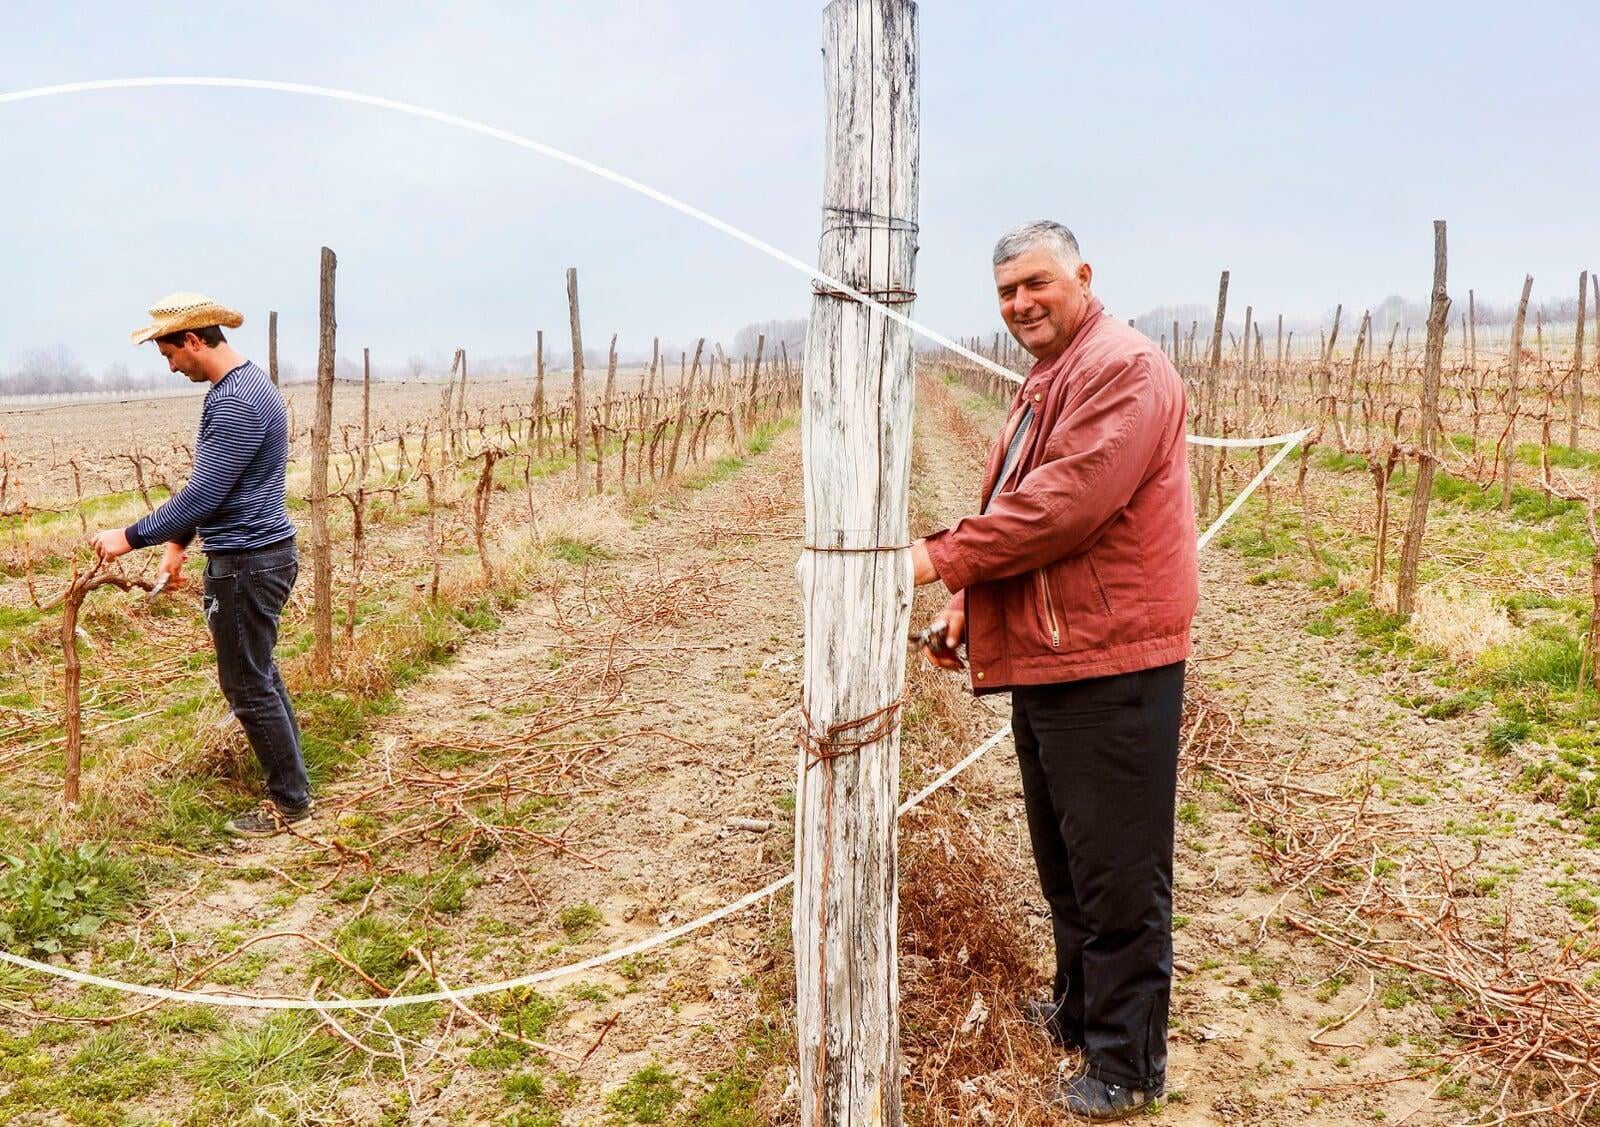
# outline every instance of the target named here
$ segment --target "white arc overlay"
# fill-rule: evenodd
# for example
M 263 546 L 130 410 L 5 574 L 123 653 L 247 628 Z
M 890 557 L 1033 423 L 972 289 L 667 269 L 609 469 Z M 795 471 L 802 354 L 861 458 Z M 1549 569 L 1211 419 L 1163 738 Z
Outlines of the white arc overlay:
M 175 76 L 107 79 L 38 87 L 0 94 L 0 105 L 64 95 L 126 89 L 194 87 L 260 90 L 319 97 L 380 108 L 455 127 L 544 155 L 633 191 L 703 223 L 848 296 L 931 341 L 1012 382 L 1022 383 L 1022 377 L 774 246 L 683 201 L 595 163 L 527 137 L 468 118 L 385 97 L 303 83 L 231 77 Z M 333 999 L 266 997 L 172 989 L 123 981 L 45 963 L 0 950 L 0 961 L 68 981 L 164 1000 L 235 1008 L 316 1011 L 380 1009 L 462 999 L 548 982 L 607 965 L 675 941 L 774 896 L 795 880 L 792 872 L 694 920 L 578 962 L 509 979 L 420 994 L 373 998 Z M 1190 444 L 1229 448 L 1282 447 L 1197 540 L 1201 551 L 1311 429 L 1291 433 L 1258 438 L 1221 438 L 1187 435 Z M 1010 729 L 1004 724 L 953 766 L 898 807 L 899 816 L 918 806 L 996 746 Z

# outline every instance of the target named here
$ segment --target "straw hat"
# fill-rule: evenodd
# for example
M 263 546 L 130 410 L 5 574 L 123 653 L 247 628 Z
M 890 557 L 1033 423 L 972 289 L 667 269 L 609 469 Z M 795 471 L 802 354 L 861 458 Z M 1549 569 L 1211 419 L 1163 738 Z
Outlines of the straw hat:
M 130 334 L 133 343 L 138 345 L 171 333 L 217 326 L 235 329 L 243 324 L 244 319 L 241 313 L 226 307 L 201 294 L 195 293 L 176 293 L 162 299 L 148 310 L 154 323 Z

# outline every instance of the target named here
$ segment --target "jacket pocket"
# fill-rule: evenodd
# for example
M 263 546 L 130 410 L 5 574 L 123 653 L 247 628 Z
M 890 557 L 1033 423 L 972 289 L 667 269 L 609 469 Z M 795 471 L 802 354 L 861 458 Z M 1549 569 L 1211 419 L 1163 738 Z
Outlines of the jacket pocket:
M 1067 634 L 1070 644 L 1066 647 L 1075 653 L 1099 651 L 1112 644 L 1117 624 L 1107 596 L 1088 554 L 1065 557 L 1046 568 L 1046 589 L 1059 615 L 1070 619 L 1072 626 Z
M 1094 561 L 1092 553 L 1084 556 L 1095 593 L 1098 598 L 1100 610 L 1107 615 L 1112 615 L 1113 611 L 1098 569 Z

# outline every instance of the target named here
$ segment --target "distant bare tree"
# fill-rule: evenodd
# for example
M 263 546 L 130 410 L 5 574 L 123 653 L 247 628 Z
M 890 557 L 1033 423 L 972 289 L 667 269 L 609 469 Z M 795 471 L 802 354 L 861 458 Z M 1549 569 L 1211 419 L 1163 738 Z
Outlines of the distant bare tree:
M 775 319 L 748 324 L 738 330 L 733 339 L 732 356 L 754 356 L 758 339 L 764 335 L 766 352 L 776 356 L 780 342 L 785 345 L 791 354 L 797 357 L 803 353 L 808 323 L 806 318 Z
M 52 394 L 89 390 L 95 386 L 95 382 L 68 347 L 62 343 L 46 348 L 31 349 L 24 353 L 17 368 L 4 382 L 6 390 L 14 394 Z

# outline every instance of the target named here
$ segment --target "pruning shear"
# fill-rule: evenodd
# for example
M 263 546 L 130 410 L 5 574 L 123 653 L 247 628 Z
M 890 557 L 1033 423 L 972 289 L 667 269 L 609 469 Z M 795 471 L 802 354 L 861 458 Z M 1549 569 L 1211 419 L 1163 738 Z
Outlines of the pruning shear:
M 937 619 L 919 632 L 908 635 L 908 647 L 913 650 L 925 648 L 936 657 L 952 657 L 959 660 L 959 655 L 955 649 L 946 644 L 947 624 L 943 619 Z

